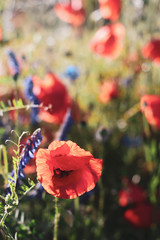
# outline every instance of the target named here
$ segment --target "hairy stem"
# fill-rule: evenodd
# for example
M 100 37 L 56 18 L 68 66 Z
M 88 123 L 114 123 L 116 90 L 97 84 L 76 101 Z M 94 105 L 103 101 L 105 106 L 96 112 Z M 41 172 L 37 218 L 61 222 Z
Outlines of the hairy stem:
M 55 198 L 55 211 L 54 226 L 54 235 L 53 240 L 58 240 L 58 224 L 60 213 L 59 215 L 58 202 L 58 198 Z

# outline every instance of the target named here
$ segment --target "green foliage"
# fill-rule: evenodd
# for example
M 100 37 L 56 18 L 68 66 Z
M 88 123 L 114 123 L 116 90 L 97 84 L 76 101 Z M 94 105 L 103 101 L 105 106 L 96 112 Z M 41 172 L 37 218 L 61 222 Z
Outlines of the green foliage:
M 1 218 L 0 223 L 0 228 L 4 234 L 9 238 L 7 239 L 17 239 L 17 235 L 15 235 L 15 238 L 11 235 L 9 230 L 6 225 L 6 218 L 13 213 L 19 204 L 19 202 L 35 185 L 35 184 L 32 180 L 28 179 L 28 184 L 21 184 L 19 189 L 17 189 L 18 172 L 19 170 L 20 156 L 21 150 L 20 152 L 21 145 L 21 141 L 22 137 L 27 133 L 23 132 L 20 136 L 14 131 L 14 132 L 18 138 L 17 143 L 12 141 L 13 140 L 7 140 L 14 144 L 15 147 L 14 152 L 15 156 L 12 156 L 13 169 L 14 173 L 14 177 L 9 176 L 9 179 L 8 176 L 8 168 L 7 155 L 5 146 L 1 146 L 1 150 L 0 154 L 2 155 L 0 161 L 2 167 L 2 160 L 4 161 L 4 165 L 5 169 L 4 174 L 5 184 L 9 184 L 9 191 L 5 197 L 1 195 L 0 196 L 2 200 L 2 202 L 0 202 L 0 214 Z
M 0 145 L 0 173 L 3 177 L 4 181 L 4 184 L 7 184 L 8 182 L 8 165 L 7 152 L 6 147 L 4 145 Z
M 45 107 L 41 105 L 29 104 L 25 105 L 22 100 L 23 99 L 17 99 L 19 100 L 14 99 L 13 98 L 12 103 L 9 99 L 8 104 L 6 104 L 2 101 L 0 101 L 0 116 L 4 116 L 2 115 L 6 112 L 15 111 L 23 109 L 28 110 L 31 108 L 36 108 Z
M 78 80 L 71 84 L 65 79 L 61 79 L 68 87 L 69 94 L 79 105 L 83 113 L 82 121 L 87 124 L 76 123 L 67 137 L 83 148 L 90 151 L 97 158 L 103 158 L 103 172 L 101 181 L 98 185 L 98 190 L 86 201 L 80 200 L 79 211 L 75 211 L 74 201 L 60 200 L 59 207 L 61 214 L 59 226 L 59 239 L 66 240 L 96 239 L 123 240 L 159 240 L 159 226 L 148 229 L 137 229 L 124 221 L 123 216 L 126 209 L 118 205 L 118 193 L 122 188 L 122 178 L 127 177 L 132 181 L 137 174 L 140 180 L 139 184 L 147 193 L 147 201 L 155 205 L 158 209 L 160 201 L 160 169 L 159 165 L 160 153 L 159 135 L 156 130 L 147 123 L 140 112 L 139 100 L 142 94 L 160 94 L 160 74 L 159 67 L 149 60 L 142 58 L 141 50 L 145 43 L 152 38 L 159 38 L 160 6 L 159 0 L 130 1 L 123 0 L 120 20 L 126 27 L 125 44 L 121 56 L 113 61 L 94 55 L 88 47 L 90 40 L 98 28 L 108 23 L 105 19 L 91 20 L 91 13 L 99 8 L 99 4 L 97 0 L 84 1 L 87 18 L 84 28 L 75 29 L 59 21 L 55 16 L 50 1 L 10 1 L 0 0 L 1 22 L 6 18 L 5 11 L 14 17 L 10 19 L 14 31 L 8 34 L 9 27 L 4 30 L 4 38 L 1 44 L 1 57 L 4 62 L 4 70 L 6 66 L 6 58 L 4 54 L 5 47 L 8 46 L 14 49 L 20 60 L 22 60 L 21 55 L 25 54 L 26 60 L 21 62 L 22 66 L 22 72 L 17 82 L 17 88 L 23 92 L 24 78 L 29 75 L 36 75 L 43 78 L 47 71 L 52 71 L 61 76 L 66 66 L 73 64 L 80 68 L 81 74 Z M 18 142 L 13 140 L 15 148 L 11 157 L 2 139 L 0 149 L 0 222 L 2 233 L 1 239 L 5 235 L 10 239 L 24 240 L 28 239 L 35 240 L 53 239 L 54 215 L 54 203 L 52 197 L 43 192 L 43 197 L 33 199 L 28 196 L 29 191 L 35 190 L 34 185 L 37 180 L 32 176 L 34 181 L 25 179 L 17 189 L 16 182 L 20 155 L 19 143 L 22 136 L 18 136 Z M 18 94 L 11 101 L 8 96 L 6 102 L 1 96 L 0 107 L 0 115 L 5 123 L 10 112 L 23 110 L 24 114 L 33 107 L 48 109 L 48 106 L 29 104 L 25 104 Z M 119 83 L 120 92 L 119 97 L 106 104 L 102 104 L 99 99 L 100 83 L 113 78 Z M 43 145 L 48 146 L 51 139 L 55 138 L 59 126 L 41 122 L 43 128 L 46 141 Z M 140 136 L 144 139 L 139 147 L 126 147 L 122 142 L 122 138 L 126 135 L 133 137 Z M 26 125 L 17 120 L 17 124 L 9 120 L 8 124 L 12 129 L 16 128 L 17 132 L 34 129 L 36 126 Z M 108 140 L 99 142 L 96 138 L 96 131 L 101 126 L 106 127 L 110 132 Z M 15 90 L 7 71 L 0 79 L 2 85 L 9 86 L 6 95 L 11 90 Z M 120 81 L 129 77 L 132 81 L 127 87 Z M 5 187 L 8 182 L 12 192 L 5 197 Z M 13 168 L 16 176 L 8 181 L 8 174 Z M 130 61 L 129 56 L 136 52 L 138 57 L 134 62 Z M 0 130 L 0 136 L 4 135 L 6 129 L 2 126 Z M 16 27 L 16 16 L 22 16 Z M 17 231 L 17 236 L 13 234 Z M 9 3 L 13 2 L 13 6 Z

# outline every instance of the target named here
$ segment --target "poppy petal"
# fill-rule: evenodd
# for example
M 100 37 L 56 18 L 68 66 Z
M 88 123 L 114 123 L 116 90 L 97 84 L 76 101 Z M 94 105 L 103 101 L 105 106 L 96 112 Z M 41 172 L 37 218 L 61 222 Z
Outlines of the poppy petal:
M 144 114 L 149 124 L 156 126 L 159 130 L 160 128 L 160 96 L 158 95 L 146 95 L 142 96 L 140 101 L 141 105 L 141 110 Z
M 54 159 L 54 165 L 55 169 L 58 168 L 59 168 L 63 171 L 67 171 L 74 170 L 82 168 L 85 164 L 87 164 L 89 160 L 93 157 L 91 153 L 82 149 L 76 144 L 71 141 L 63 142 L 65 141 L 55 141 L 49 146 L 49 150 L 51 150 L 51 157 L 55 158 Z M 60 147 L 58 147 L 56 149 L 56 145 Z
M 63 3 L 57 3 L 54 8 L 54 10 L 57 15 L 62 21 L 72 24 L 74 26 L 79 26 L 83 24 L 85 20 L 85 12 L 83 8 L 83 7 L 79 9 L 75 10 L 69 2 L 69 4 Z
M 142 49 L 142 54 L 144 57 L 149 59 L 158 64 L 160 64 L 160 39 L 152 39 L 150 42 L 145 45 Z
M 99 0 L 100 8 L 99 6 L 100 12 L 103 18 L 113 20 L 118 20 L 120 16 L 121 4 L 121 0 Z
M 113 24 L 107 25 L 100 28 L 95 34 L 92 39 L 90 43 L 90 47 L 92 51 L 107 58 L 112 60 L 118 57 L 121 53 L 123 46 L 123 41 L 125 33 L 125 28 L 123 24 L 119 23 L 115 23 Z
M 42 186 L 46 186 L 44 187 L 47 192 L 50 192 L 52 188 L 52 178 L 54 173 L 53 170 L 53 162 L 51 158 L 50 157 L 50 152 L 48 150 L 44 149 L 39 149 L 36 155 L 36 162 L 37 172 L 37 176 L 42 185 Z

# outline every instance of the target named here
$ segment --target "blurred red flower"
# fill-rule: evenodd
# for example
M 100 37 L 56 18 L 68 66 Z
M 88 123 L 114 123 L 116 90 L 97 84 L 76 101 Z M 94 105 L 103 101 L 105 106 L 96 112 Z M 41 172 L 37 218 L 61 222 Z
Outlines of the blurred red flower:
M 144 57 L 149 59 L 158 64 L 160 64 L 160 39 L 152 39 L 151 41 L 144 46 L 142 50 L 142 54 Z
M 156 212 L 154 208 L 151 204 L 145 203 L 141 203 L 143 204 L 139 204 L 133 208 L 126 210 L 124 214 L 124 218 L 133 225 L 138 228 L 150 228 L 152 224 L 156 222 L 160 223 L 160 212 L 156 210 Z M 156 214 L 155 218 L 154 220 L 154 216 Z
M 121 0 L 98 0 L 100 5 L 99 7 L 100 11 L 101 14 L 103 18 L 113 20 L 118 20 L 120 15 L 121 7 Z
M 85 20 L 85 11 L 82 4 L 81 0 L 77 0 L 70 3 L 57 3 L 54 8 L 54 10 L 58 17 L 63 21 L 69 23 L 74 26 L 79 26 L 83 24 Z
M 46 191 L 56 197 L 67 199 L 72 199 L 77 197 L 88 191 L 92 190 L 95 186 L 96 182 L 98 181 L 101 175 L 102 171 L 102 159 L 95 159 L 90 152 L 86 151 L 82 149 L 75 143 L 71 141 L 57 141 L 52 142 L 47 149 L 39 149 L 36 156 L 37 175 L 39 180 Z
M 30 175 L 31 176 L 36 173 L 36 168 L 35 159 L 32 159 L 28 162 L 30 163 L 26 165 L 23 171 L 24 174 L 26 175 Z
M 119 197 L 118 201 L 120 206 L 124 207 L 130 204 L 139 203 L 145 201 L 147 197 L 146 192 L 137 185 L 130 182 L 128 182 L 127 187 L 126 185 L 125 189 L 119 191 L 118 196 Z
M 119 23 L 116 23 L 101 27 L 95 34 L 92 39 L 90 43 L 91 50 L 96 53 L 107 58 L 112 60 L 116 58 L 120 55 L 121 52 L 123 47 L 123 43 L 125 32 L 125 28 L 123 24 Z
M 102 83 L 100 87 L 100 91 L 99 98 L 101 102 L 106 104 L 107 103 L 112 99 L 115 98 L 117 98 L 119 94 L 118 83 L 117 85 L 116 81 L 112 80 L 108 81 L 106 81 Z
M 44 104 L 44 106 L 52 105 L 52 107 L 46 111 L 47 110 L 40 109 L 39 118 L 47 122 L 52 123 L 58 124 L 62 123 L 67 110 L 70 106 L 70 98 L 67 92 L 67 90 L 64 84 L 52 73 L 48 73 L 45 77 L 43 82 L 39 77 L 35 76 L 33 78 L 33 91 L 34 93 L 40 101 L 40 102 Z
M 141 97 L 140 104 L 141 110 L 143 114 L 144 114 L 146 118 L 148 123 L 152 125 L 157 127 L 160 131 L 160 96 L 156 95 L 145 95 Z

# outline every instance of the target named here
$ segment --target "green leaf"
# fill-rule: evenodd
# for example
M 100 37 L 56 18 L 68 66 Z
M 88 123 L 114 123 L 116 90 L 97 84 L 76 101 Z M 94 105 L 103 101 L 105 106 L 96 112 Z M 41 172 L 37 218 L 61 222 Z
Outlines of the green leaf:
M 17 102 L 14 98 L 12 101 L 14 107 L 17 107 Z
M 18 155 L 18 150 L 17 152 L 14 148 L 13 152 L 14 152 L 17 157 Z M 12 158 L 13 158 L 13 157 L 12 156 Z
M 0 101 L 0 106 L 4 109 L 6 109 L 7 108 L 3 101 Z
M 29 178 L 28 177 L 28 182 L 30 185 L 31 186 L 35 186 L 35 185 L 34 181 Z
M 157 176 L 153 176 L 153 177 L 150 184 L 150 192 L 151 200 L 154 204 L 156 201 L 156 192 L 159 181 L 159 177 Z
M 15 179 L 11 176 L 8 177 L 13 181 L 15 181 Z
M 21 189 L 24 193 L 25 192 L 30 188 L 28 186 L 23 184 L 23 186 L 21 183 Z
M 22 99 L 19 99 L 17 102 L 17 106 L 20 107 L 24 106 Z
M 4 178 L 5 184 L 9 183 L 8 182 L 8 164 L 7 151 L 5 146 L 4 145 L 0 145 L 0 167 L 2 174 Z
M 13 163 L 17 163 L 18 161 L 18 159 L 16 157 L 12 156 Z
M 9 183 L 8 182 L 8 164 L 7 151 L 5 146 L 4 145 L 2 150 L 3 152 L 4 169 L 4 176 L 5 184 Z

